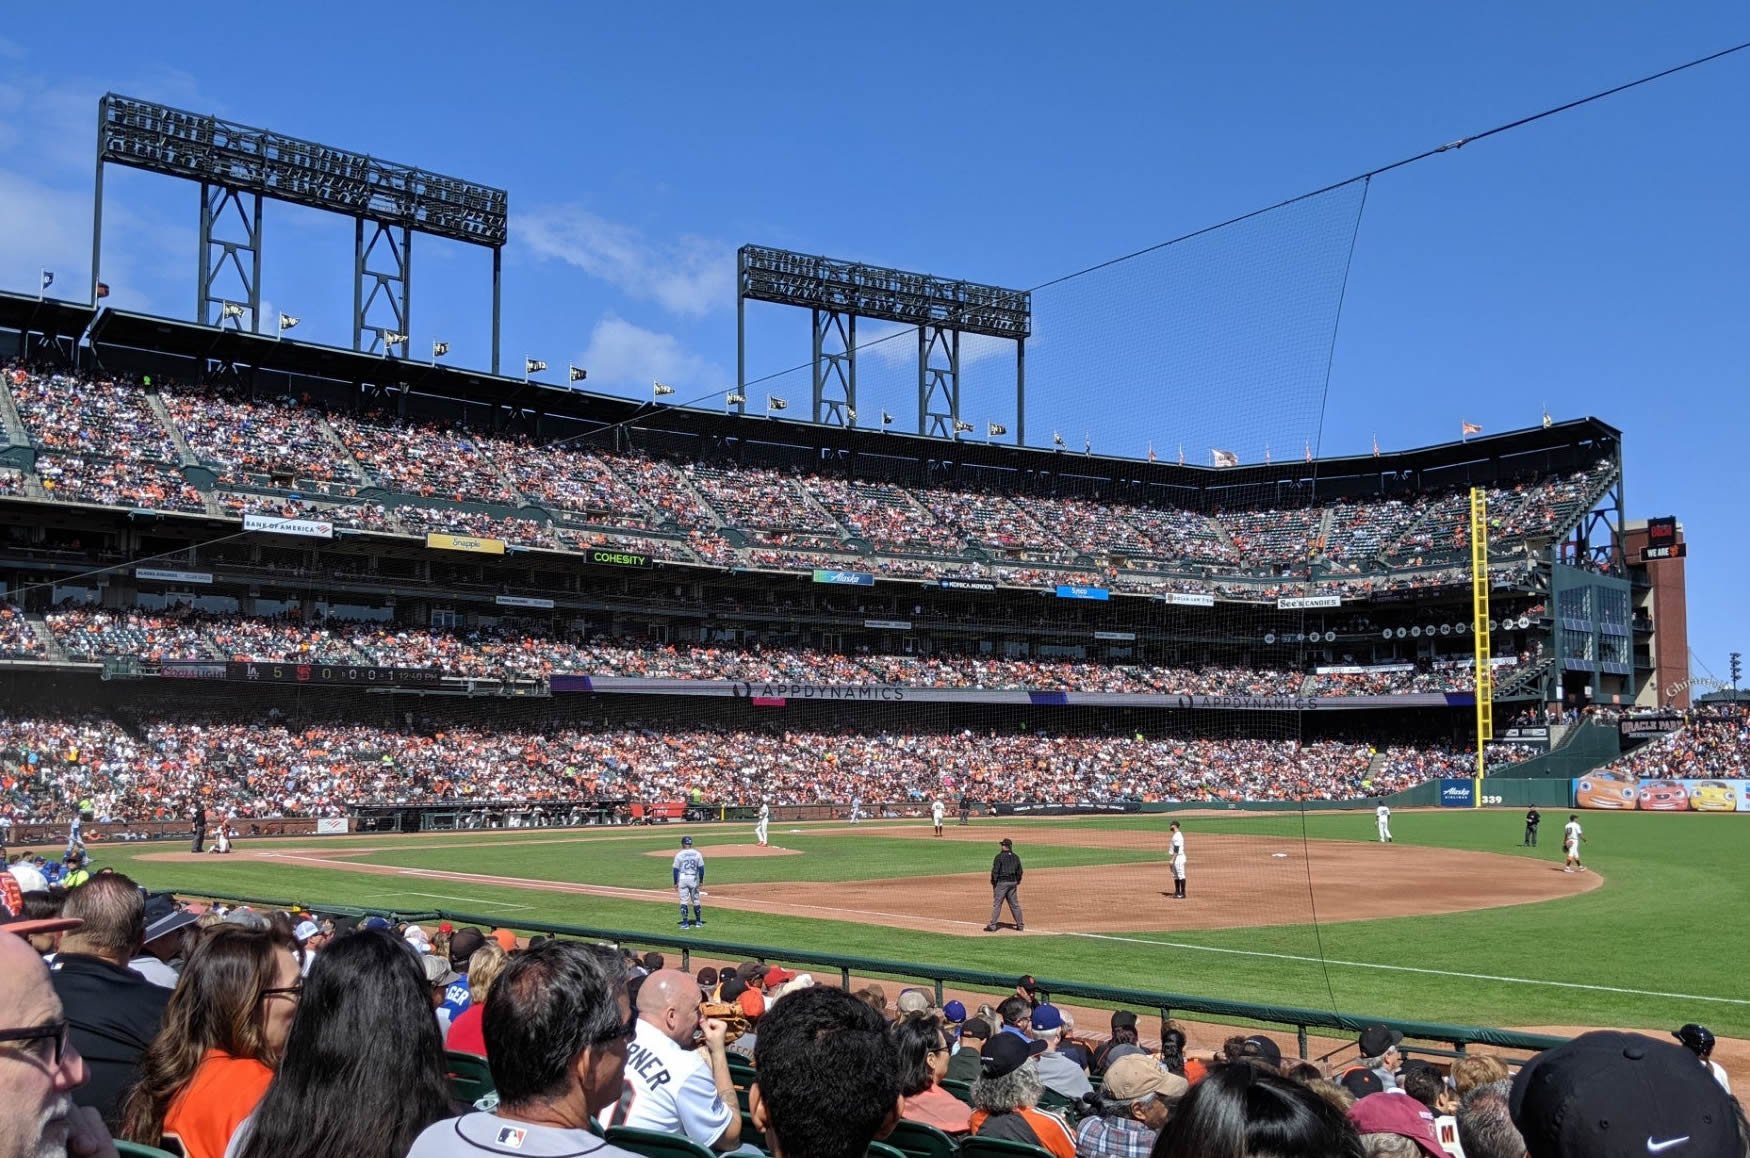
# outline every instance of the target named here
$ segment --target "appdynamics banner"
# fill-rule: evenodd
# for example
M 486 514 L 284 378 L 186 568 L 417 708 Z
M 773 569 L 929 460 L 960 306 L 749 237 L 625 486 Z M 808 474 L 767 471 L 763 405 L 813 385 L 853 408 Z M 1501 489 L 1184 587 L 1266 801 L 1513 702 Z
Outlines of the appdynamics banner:
M 1383 695 L 1317 697 L 1083 692 L 1043 689 L 943 688 L 890 684 L 724 681 L 560 674 L 551 677 L 550 691 L 557 694 L 574 693 L 722 697 L 787 701 L 900 702 L 930 702 L 1064 706 L 1083 706 L 1274 711 L 1334 710 L 1394 707 L 1475 706 L 1471 693 L 1421 693 L 1395 696 Z

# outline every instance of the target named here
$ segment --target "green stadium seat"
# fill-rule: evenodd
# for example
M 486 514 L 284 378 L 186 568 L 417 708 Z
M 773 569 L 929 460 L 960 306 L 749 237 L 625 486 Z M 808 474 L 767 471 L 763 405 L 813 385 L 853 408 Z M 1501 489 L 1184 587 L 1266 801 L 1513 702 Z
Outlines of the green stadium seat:
M 901 1119 L 885 1142 L 901 1151 L 909 1158 L 954 1158 L 959 1148 L 954 1138 L 943 1131 L 927 1124 Z
M 125 1158 L 177 1158 L 177 1156 L 166 1150 L 137 1143 L 116 1139 L 114 1143 L 117 1153 Z
M 446 1050 L 446 1071 L 452 1099 L 470 1105 L 482 1097 L 495 1091 L 495 1086 L 486 1059 L 477 1055 Z
M 938 1084 L 966 1105 L 971 1106 L 971 1082 L 955 1079 L 943 1079 Z
M 1076 1100 L 1050 1090 L 1044 1090 L 1038 1102 L 1039 1108 L 1057 1113 L 1065 1118 L 1073 1128 L 1081 1115 L 1081 1104 Z
M 734 1054 L 727 1054 L 728 1068 L 733 1084 L 739 1089 L 752 1084 L 757 1079 L 757 1073 L 751 1061 Z
M 616 1125 L 606 1131 L 605 1140 L 610 1144 L 647 1158 L 715 1158 L 713 1151 L 682 1136 Z
M 1051 1153 L 1040 1146 L 1002 1139 L 972 1136 L 962 1142 L 960 1148 L 961 1158 L 1052 1158 Z
M 902 1151 L 887 1143 L 879 1141 L 872 1141 L 866 1153 L 868 1158 L 907 1158 Z
M 764 1134 L 755 1126 L 750 1112 L 744 1109 L 741 1113 L 741 1126 L 740 1139 L 743 1145 L 751 1145 L 769 1153 Z

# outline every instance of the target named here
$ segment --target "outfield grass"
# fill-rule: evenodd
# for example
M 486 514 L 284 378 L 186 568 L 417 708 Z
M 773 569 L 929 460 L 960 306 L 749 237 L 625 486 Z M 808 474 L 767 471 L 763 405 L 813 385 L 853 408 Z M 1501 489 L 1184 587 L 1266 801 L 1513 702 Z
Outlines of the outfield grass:
M 716 910 L 709 930 L 712 938 L 1154 988 L 1183 993 L 1411 1018 L 1497 1025 L 1620 1025 L 1659 1029 L 1697 1019 L 1730 1036 L 1750 1036 L 1750 996 L 1741 979 L 1750 951 L 1750 882 L 1741 848 L 1750 835 L 1750 818 L 1732 816 L 1588 813 L 1586 863 L 1606 878 L 1603 888 L 1556 901 L 1433 917 L 1160 934 L 957 937 L 850 923 Z M 410 909 L 436 907 L 615 928 L 649 935 L 676 936 L 670 905 L 234 859 L 188 864 L 134 861 L 151 846 L 104 848 L 100 859 L 153 884 Z M 377 844 L 370 862 L 532 878 L 660 888 L 667 885 L 667 865 L 644 851 L 677 847 L 673 828 L 613 841 L 580 841 L 559 833 L 457 834 L 386 847 L 369 839 L 273 843 L 276 851 L 304 847 L 329 853 Z M 773 842 L 806 851 L 805 857 L 711 859 L 709 883 L 851 879 L 985 871 L 991 850 L 981 844 L 790 831 L 779 824 Z M 1398 842 L 1558 860 L 1561 812 L 1549 810 L 1539 850 L 1522 849 L 1520 813 L 1505 811 L 1399 813 L 1392 820 Z M 1240 833 L 1323 840 L 1370 840 L 1372 814 L 1278 813 L 1187 820 L 1189 833 Z M 1137 863 L 1161 858 L 1165 818 L 1127 817 L 1049 822 L 1136 830 L 1132 849 L 1090 849 L 1028 843 L 1028 867 Z M 1356 889 L 1417 890 L 1414 877 L 1356 881 Z M 735 826 L 733 840 L 747 840 L 746 826 Z M 708 846 L 710 829 L 690 829 Z

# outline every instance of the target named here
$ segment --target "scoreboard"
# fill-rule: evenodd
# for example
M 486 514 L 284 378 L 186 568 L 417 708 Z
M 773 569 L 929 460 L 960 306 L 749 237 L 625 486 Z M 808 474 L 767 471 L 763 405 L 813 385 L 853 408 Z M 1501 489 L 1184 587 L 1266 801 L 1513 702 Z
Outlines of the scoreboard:
M 1648 519 L 1647 528 L 1647 544 L 1640 552 L 1642 562 L 1686 557 L 1686 544 L 1677 541 L 1677 522 L 1674 516 Z

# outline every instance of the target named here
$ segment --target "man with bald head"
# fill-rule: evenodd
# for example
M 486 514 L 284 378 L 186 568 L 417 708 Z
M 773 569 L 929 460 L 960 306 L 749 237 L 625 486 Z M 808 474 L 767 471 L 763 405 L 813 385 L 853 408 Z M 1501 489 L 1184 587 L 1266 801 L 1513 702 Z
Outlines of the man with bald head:
M 603 1125 L 620 1125 L 678 1135 L 719 1152 L 735 1150 L 740 1143 L 740 1113 L 725 1051 L 726 1025 L 720 1019 L 700 1017 L 701 988 L 694 978 L 678 970 L 661 969 L 646 976 L 637 995 L 638 1026 L 625 1066 L 625 1092 L 618 1106 L 602 1114 Z
M 50 933 L 78 925 L 68 920 L 21 921 L 17 896 L 0 891 L 0 1158 L 115 1158 L 116 1151 L 96 1110 L 74 1106 L 73 1093 L 87 1078 L 84 1060 L 68 1036 L 62 1005 L 51 985 L 47 968 L 23 936 L 33 932 Z

